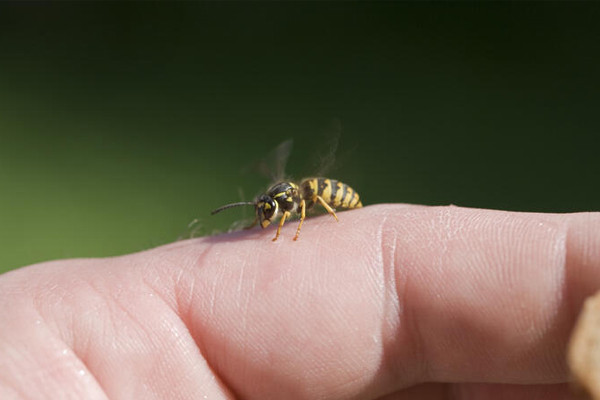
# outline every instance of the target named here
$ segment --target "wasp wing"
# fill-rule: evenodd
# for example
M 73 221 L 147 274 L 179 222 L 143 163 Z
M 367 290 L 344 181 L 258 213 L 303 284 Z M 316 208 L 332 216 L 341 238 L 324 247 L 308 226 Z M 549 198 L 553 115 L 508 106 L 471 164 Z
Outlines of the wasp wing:
M 269 152 L 264 158 L 242 169 L 243 173 L 256 172 L 269 179 L 271 184 L 283 181 L 286 179 L 285 169 L 293 146 L 293 139 L 288 139 L 280 144 Z
M 314 176 L 326 176 L 333 170 L 333 166 L 336 165 L 336 155 L 342 130 L 342 126 L 341 121 L 337 118 L 333 118 L 328 127 L 324 130 L 322 138 L 319 145 L 316 150 L 313 165 Z
M 293 145 L 293 139 L 288 139 L 280 144 L 268 154 L 262 165 L 264 173 L 268 174 L 273 183 L 279 182 L 285 180 L 286 176 L 285 170 Z

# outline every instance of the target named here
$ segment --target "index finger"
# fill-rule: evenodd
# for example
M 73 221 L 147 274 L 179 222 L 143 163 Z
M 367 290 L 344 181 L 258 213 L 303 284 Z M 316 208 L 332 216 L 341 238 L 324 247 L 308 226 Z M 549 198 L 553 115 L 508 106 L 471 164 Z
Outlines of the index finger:
M 245 398 L 263 398 L 268 395 L 282 398 L 298 392 L 311 399 L 338 393 L 341 397 L 365 393 L 379 395 L 426 381 L 459 382 L 550 383 L 564 382 L 567 378 L 564 353 L 567 338 L 583 298 L 599 286 L 600 238 L 596 233 L 600 220 L 599 214 L 556 215 L 516 213 L 448 207 L 428 207 L 381 205 L 341 214 L 338 225 L 324 217 L 308 220 L 298 243 L 291 242 L 292 228 L 285 229 L 279 242 L 270 243 L 271 232 L 243 233 L 189 242 L 187 263 L 194 291 L 189 291 L 189 325 L 201 341 L 205 357 L 226 383 Z

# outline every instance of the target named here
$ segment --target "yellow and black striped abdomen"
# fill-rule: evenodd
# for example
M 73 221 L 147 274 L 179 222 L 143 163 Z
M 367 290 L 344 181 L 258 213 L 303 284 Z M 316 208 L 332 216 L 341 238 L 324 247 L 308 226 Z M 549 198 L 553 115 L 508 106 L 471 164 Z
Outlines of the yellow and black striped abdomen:
M 334 208 L 345 208 L 350 209 L 363 207 L 359 195 L 349 186 L 337 180 L 319 177 L 320 178 L 311 178 L 305 179 L 300 183 L 302 197 L 307 203 L 308 208 L 312 207 L 317 200 L 318 195 L 329 205 Z

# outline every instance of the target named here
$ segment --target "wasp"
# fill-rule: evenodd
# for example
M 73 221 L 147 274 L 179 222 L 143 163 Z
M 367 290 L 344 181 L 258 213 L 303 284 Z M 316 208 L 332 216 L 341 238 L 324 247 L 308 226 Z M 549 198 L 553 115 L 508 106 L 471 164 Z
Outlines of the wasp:
M 300 219 L 293 241 L 297 240 L 308 210 L 318 203 L 338 222 L 338 218 L 334 210 L 336 208 L 350 209 L 361 208 L 362 203 L 357 192 L 348 185 L 337 180 L 320 177 L 303 179 L 299 184 L 289 181 L 280 182 L 273 185 L 253 202 L 239 202 L 225 205 L 214 210 L 211 214 L 213 215 L 226 209 L 239 206 L 250 205 L 255 206 L 255 220 L 248 228 L 254 227 L 258 222 L 262 228 L 267 228 L 281 213 L 281 218 L 275 236 L 271 241 L 276 241 L 286 220 L 293 214 L 300 214 Z

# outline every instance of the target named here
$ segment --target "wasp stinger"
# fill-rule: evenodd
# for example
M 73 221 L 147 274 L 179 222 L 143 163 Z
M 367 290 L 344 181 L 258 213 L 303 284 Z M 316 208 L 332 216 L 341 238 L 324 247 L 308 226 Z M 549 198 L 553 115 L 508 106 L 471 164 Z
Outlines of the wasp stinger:
M 300 221 L 295 235 L 293 239 L 297 240 L 306 215 L 306 210 L 312 208 L 316 203 L 320 203 L 327 211 L 331 215 L 338 221 L 334 208 L 353 209 L 363 207 L 358 193 L 346 184 L 333 179 L 320 177 L 303 179 L 299 185 L 292 182 L 279 182 L 270 187 L 265 194 L 260 195 L 254 202 L 242 202 L 229 204 L 212 211 L 213 215 L 228 208 L 246 205 L 254 205 L 256 214 L 255 220 L 249 228 L 259 223 L 264 229 L 281 213 L 281 218 L 275 236 L 272 240 L 276 241 L 280 235 L 281 229 L 287 219 L 294 213 L 300 214 Z

